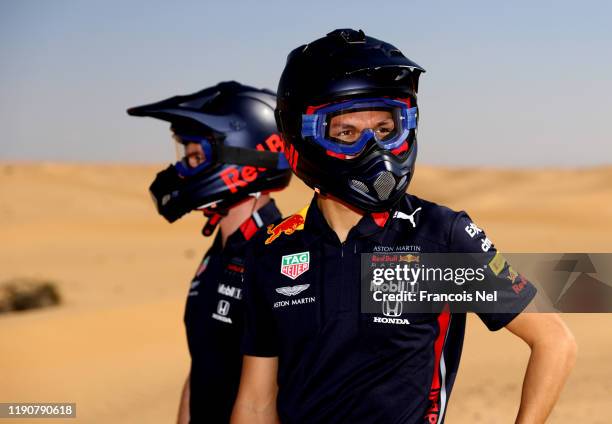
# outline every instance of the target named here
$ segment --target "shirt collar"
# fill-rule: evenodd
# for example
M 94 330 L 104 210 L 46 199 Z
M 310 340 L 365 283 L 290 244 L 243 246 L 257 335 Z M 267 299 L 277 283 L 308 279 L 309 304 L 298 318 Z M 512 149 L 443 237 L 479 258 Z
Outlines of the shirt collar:
M 270 198 L 270 201 L 260 208 L 254 211 L 250 217 L 243 222 L 237 230 L 227 238 L 225 249 L 233 252 L 240 251 L 260 228 L 273 223 L 281 218 L 282 216 L 275 204 L 274 200 Z M 217 245 L 217 239 L 220 239 L 220 232 L 218 232 L 213 248 Z
M 375 239 L 381 238 L 384 234 L 384 229 L 392 223 L 390 218 L 393 214 L 393 211 L 389 212 L 377 213 L 366 213 L 349 232 L 347 239 L 366 237 L 371 237 Z M 318 206 L 317 201 L 317 194 L 315 194 L 308 209 L 304 226 L 306 242 L 308 244 L 321 237 L 325 237 L 337 241 L 337 237 L 334 231 L 330 227 Z

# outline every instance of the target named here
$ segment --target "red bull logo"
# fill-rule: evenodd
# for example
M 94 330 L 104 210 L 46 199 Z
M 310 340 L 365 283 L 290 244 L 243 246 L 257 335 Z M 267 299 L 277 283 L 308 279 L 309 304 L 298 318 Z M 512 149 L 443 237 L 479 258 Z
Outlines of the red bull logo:
M 520 293 L 527 284 L 527 280 L 521 275 L 518 275 L 518 277 L 519 281 L 512 284 L 512 288 L 515 293 L 518 294 Z
M 417 255 L 411 254 L 407 254 L 399 257 L 399 261 L 401 261 L 409 263 L 419 263 L 420 261 L 420 257 Z
M 510 283 L 514 284 L 519 275 L 510 265 L 508 269 L 508 274 L 510 274 L 506 277 L 512 282 Z
M 281 234 L 290 235 L 294 233 L 301 225 L 303 228 L 304 218 L 299 215 L 293 215 L 276 225 L 269 225 L 267 229 L 267 233 L 271 236 L 266 239 L 265 244 L 269 244 L 278 238 Z
M 306 215 L 308 207 L 306 207 L 299 212 L 287 218 L 277 225 L 275 226 L 272 224 L 267 227 L 267 232 L 270 236 L 265 240 L 265 244 L 269 244 L 278 238 L 281 234 L 289 235 L 293 234 L 295 231 L 303 229 Z
M 220 177 L 231 193 L 237 193 L 239 189 L 247 186 L 258 177 L 258 173 L 266 170 L 265 168 L 250 166 L 245 166 L 239 167 L 235 166 L 231 166 L 220 172 Z M 259 151 L 266 151 L 265 147 L 271 152 L 280 153 L 284 152 L 284 143 L 278 134 L 272 133 L 265 141 L 265 146 L 260 143 L 255 147 Z

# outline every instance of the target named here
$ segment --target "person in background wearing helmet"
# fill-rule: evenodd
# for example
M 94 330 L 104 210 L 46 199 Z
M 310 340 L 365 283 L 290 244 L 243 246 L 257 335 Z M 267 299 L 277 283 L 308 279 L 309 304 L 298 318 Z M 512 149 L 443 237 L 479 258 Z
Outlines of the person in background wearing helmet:
M 242 359 L 239 346 L 243 327 L 242 278 L 246 245 L 257 230 L 278 220 L 281 216 L 268 192 L 284 189 L 290 181 L 291 171 L 283 154 L 283 143 L 279 137 L 274 118 L 276 99 L 274 93 L 231 82 L 224 82 L 190 95 L 173 97 L 159 102 L 129 109 L 128 113 L 133 116 L 147 116 L 169 121 L 178 152 L 178 162 L 159 173 L 149 188 L 159 213 L 172 223 L 191 210 L 203 211 L 208 218 L 202 234 L 209 237 L 220 226 L 212 246 L 204 256 L 190 285 L 184 317 L 191 360 L 191 370 L 184 387 L 179 412 L 178 423 L 228 423 L 238 386 Z
M 555 403 L 575 356 L 575 341 L 557 314 L 521 314 L 531 302 L 537 290 L 498 256 L 495 246 L 464 212 L 458 212 L 405 193 L 415 170 L 418 78 L 424 69 L 407 58 L 393 45 L 365 35 L 362 31 L 339 29 L 290 53 L 278 87 L 277 122 L 285 143 L 285 151 L 294 173 L 316 192 L 310 205 L 255 238 L 252 253 L 247 256 L 245 280 L 245 331 L 242 347 L 245 356 L 239 392 L 232 416 L 232 423 L 397 423 L 442 423 L 460 360 L 466 315 L 443 309 L 437 313 L 404 313 L 383 303 L 377 313 L 361 313 L 361 253 L 391 252 L 407 261 L 417 260 L 421 252 L 441 253 L 454 252 L 478 253 L 491 268 L 487 272 L 498 288 L 497 313 L 478 313 L 490 331 L 504 327 L 528 343 L 531 349 L 517 421 L 521 423 L 543 423 Z

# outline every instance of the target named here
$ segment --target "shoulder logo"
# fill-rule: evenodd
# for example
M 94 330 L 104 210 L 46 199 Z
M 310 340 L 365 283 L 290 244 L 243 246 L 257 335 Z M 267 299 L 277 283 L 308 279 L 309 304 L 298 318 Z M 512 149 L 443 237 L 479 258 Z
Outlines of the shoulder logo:
M 304 273 L 309 269 L 310 258 L 309 251 L 299 253 L 282 256 L 280 273 L 294 280 L 299 276 Z
M 203 273 L 207 266 L 210 260 L 210 256 L 206 256 L 203 260 L 201 264 L 196 272 L 196 277 Z
M 310 284 L 302 284 L 304 285 L 288 286 L 284 287 L 276 288 L 276 292 L 280 294 L 282 294 L 286 296 L 294 296 L 309 288 Z
M 502 254 L 498 251 L 497 251 L 495 255 L 488 264 L 492 272 L 497 276 L 498 276 L 503 269 L 506 263 L 506 261 Z
M 483 233 L 484 238 L 481 242 L 481 247 L 483 252 L 488 252 L 491 247 L 492 247 L 493 243 L 488 237 L 484 236 L 483 230 L 481 229 L 472 222 L 465 227 L 465 231 L 472 239 L 482 233 Z
M 305 219 L 308 208 L 308 205 L 297 213 L 285 219 L 280 223 L 275 226 L 272 224 L 267 227 L 267 233 L 270 236 L 265 240 L 265 244 L 269 244 L 276 240 L 281 234 L 290 235 L 299 230 L 303 230 L 304 226 Z
M 190 289 L 188 295 L 189 296 L 198 296 L 199 292 L 198 293 L 197 287 L 200 285 L 200 281 L 198 280 L 194 280 L 191 282 Z
M 413 227 L 414 228 L 416 228 L 416 224 L 414 219 L 414 215 L 421 210 L 421 207 L 419 207 L 413 211 L 412 214 L 406 214 L 400 211 L 396 211 L 393 216 L 393 218 L 407 220 L 409 220 Z

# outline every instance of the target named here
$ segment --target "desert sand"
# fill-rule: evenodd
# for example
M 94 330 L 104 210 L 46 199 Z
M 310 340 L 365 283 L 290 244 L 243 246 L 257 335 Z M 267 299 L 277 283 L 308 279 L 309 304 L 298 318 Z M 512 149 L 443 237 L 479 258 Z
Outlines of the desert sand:
M 56 281 L 64 298 L 61 306 L 0 316 L 0 402 L 77 402 L 77 418 L 52 422 L 85 423 L 173 423 L 181 387 L 188 372 L 189 360 L 182 321 L 184 303 L 190 279 L 210 241 L 199 234 L 205 219 L 195 212 L 171 226 L 156 214 L 146 188 L 161 166 L 120 164 L 106 165 L 40 163 L 2 163 L 0 171 L 0 282 L 16 277 L 35 277 Z M 503 252 L 612 252 L 612 167 L 584 169 L 522 169 L 438 168 L 422 166 L 418 167 L 410 192 L 454 208 L 466 210 Z M 477 318 L 469 317 L 463 358 L 447 414 L 448 423 L 512 423 L 518 405 L 522 376 L 529 353 L 527 346 L 504 330 L 490 334 Z M 551 417 L 550 423 L 612 423 L 612 314 L 564 314 L 579 343 L 578 363 Z M 279 205 L 286 214 L 296 211 L 310 199 L 310 191 L 295 178 L 289 190 L 277 196 Z M 23 423 L 27 420 L 0 420 L 4 422 Z

